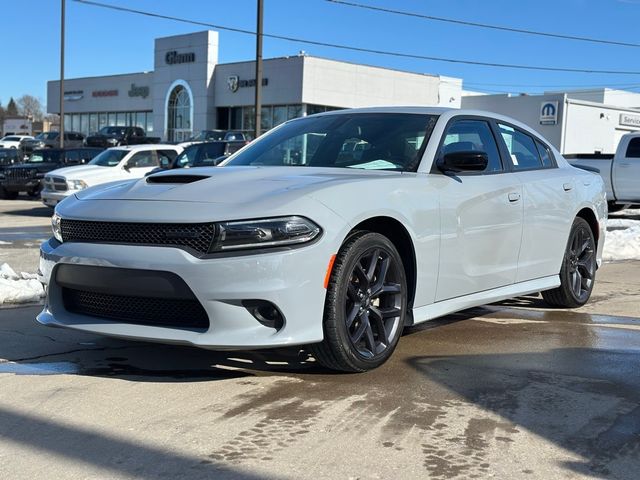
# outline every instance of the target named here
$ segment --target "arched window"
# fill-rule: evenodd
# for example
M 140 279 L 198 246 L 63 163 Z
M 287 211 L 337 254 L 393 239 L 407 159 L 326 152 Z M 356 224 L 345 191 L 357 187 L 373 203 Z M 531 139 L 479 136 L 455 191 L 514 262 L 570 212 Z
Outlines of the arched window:
M 182 85 L 178 85 L 170 92 L 167 104 L 167 133 L 168 141 L 173 142 L 177 142 L 184 141 L 192 135 L 191 114 L 192 110 L 190 95 L 186 88 Z

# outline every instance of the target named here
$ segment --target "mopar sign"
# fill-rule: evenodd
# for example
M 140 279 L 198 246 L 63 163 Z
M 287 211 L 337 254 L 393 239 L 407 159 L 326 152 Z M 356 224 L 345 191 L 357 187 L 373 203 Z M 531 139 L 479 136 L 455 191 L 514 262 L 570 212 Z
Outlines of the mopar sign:
M 548 102 L 544 102 L 541 104 L 540 115 L 540 125 L 553 125 L 557 124 L 558 112 L 558 101 L 552 101 Z

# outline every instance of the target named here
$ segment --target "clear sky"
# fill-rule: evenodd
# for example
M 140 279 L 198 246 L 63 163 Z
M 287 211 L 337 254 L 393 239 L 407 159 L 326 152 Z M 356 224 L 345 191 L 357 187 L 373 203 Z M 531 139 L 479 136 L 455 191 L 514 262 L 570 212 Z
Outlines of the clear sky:
M 602 45 L 481 29 L 361 10 L 320 0 L 265 0 L 264 32 L 377 49 L 482 61 L 566 67 L 640 71 L 640 48 Z M 430 15 L 566 34 L 640 43 L 640 0 L 352 0 L 362 3 Z M 157 37 L 205 30 L 197 26 L 106 10 L 67 0 L 66 74 L 67 78 L 153 70 L 153 40 Z M 33 94 L 46 102 L 46 82 L 59 75 L 59 0 L 1 0 L 3 60 L 0 78 L 0 100 L 5 107 L 11 95 Z M 524 71 L 399 58 L 265 39 L 264 58 L 296 54 L 301 49 L 312 55 L 412 71 L 445 75 L 464 78 L 466 89 L 533 92 L 571 86 L 618 85 L 640 90 L 640 75 L 620 75 Z M 255 29 L 255 0 L 103 0 L 108 3 L 211 23 L 246 29 Z M 255 38 L 249 35 L 220 31 L 220 62 L 248 60 L 255 54 Z

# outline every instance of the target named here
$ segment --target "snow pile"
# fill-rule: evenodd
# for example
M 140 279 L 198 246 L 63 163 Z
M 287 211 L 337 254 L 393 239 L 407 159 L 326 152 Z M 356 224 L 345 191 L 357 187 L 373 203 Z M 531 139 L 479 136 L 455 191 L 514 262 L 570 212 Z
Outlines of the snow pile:
M 603 254 L 603 260 L 608 262 L 612 261 L 631 260 L 640 260 L 640 222 L 631 220 L 619 219 L 609 219 L 607 222 L 607 230 Z
M 20 303 L 35 302 L 45 295 L 43 286 L 37 278 L 37 274 L 31 274 L 23 272 L 17 274 L 7 263 L 3 263 L 0 267 L 0 305 L 10 303 Z

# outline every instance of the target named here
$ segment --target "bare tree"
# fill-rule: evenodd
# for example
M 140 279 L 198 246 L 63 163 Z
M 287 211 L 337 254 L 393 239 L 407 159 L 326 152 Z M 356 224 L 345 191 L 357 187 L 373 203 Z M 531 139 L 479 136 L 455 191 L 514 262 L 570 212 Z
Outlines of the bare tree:
M 40 100 L 36 97 L 29 95 L 25 94 L 18 99 L 17 102 L 19 114 L 30 118 L 34 121 L 42 121 L 44 116 L 42 104 Z

